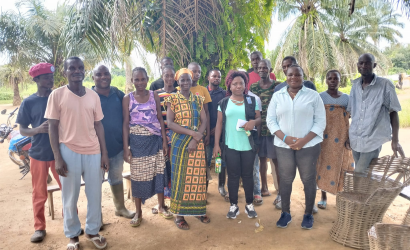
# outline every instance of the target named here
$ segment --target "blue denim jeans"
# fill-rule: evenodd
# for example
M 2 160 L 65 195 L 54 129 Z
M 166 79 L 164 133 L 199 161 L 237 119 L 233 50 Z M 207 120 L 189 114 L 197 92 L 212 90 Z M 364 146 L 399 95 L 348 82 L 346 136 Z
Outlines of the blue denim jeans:
M 124 160 L 123 157 L 123 151 L 122 151 L 115 156 L 110 158 L 109 159 L 109 163 L 110 165 L 108 175 L 108 181 L 110 185 L 117 185 L 122 183 L 123 181 L 123 176 L 122 176 Z
M 260 167 L 259 162 L 259 157 L 255 157 L 253 173 L 253 178 L 254 184 L 253 195 L 256 196 L 256 195 L 261 196 L 260 179 L 259 171 Z
M 211 142 L 207 147 L 206 145 L 206 150 L 207 164 L 208 168 L 211 164 L 212 160 L 214 145 L 213 143 L 211 146 Z M 221 168 L 221 171 L 225 171 L 224 170 L 226 166 L 225 162 L 223 161 L 222 160 L 221 167 L 224 169 L 222 170 Z
M 373 151 L 365 153 L 363 153 L 352 150 L 353 157 L 355 162 L 355 170 L 353 171 L 360 173 L 365 173 L 367 170 L 371 162 L 374 158 L 378 158 L 380 152 L 382 147 L 380 146 L 379 148 Z

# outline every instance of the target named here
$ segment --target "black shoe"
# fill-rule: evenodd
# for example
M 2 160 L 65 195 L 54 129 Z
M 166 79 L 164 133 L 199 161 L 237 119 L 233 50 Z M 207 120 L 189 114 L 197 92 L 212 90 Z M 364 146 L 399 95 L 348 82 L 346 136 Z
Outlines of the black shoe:
M 236 219 L 236 216 L 239 215 L 240 211 L 239 213 L 239 207 L 235 204 L 231 204 L 229 211 L 227 215 L 227 218 L 230 219 Z
M 43 241 L 44 237 L 45 239 L 46 234 L 46 230 L 36 230 L 34 234 L 31 237 L 30 241 L 34 243 L 37 243 Z
M 256 218 L 258 217 L 256 211 L 255 212 L 254 207 L 252 203 L 250 204 L 245 206 L 245 212 L 248 216 L 248 218 Z

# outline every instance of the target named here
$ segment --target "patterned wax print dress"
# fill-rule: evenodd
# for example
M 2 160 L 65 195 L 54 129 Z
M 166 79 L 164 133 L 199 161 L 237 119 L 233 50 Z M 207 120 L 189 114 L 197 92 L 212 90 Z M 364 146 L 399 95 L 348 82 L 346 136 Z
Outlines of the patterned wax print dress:
M 197 144 L 197 150 L 192 153 L 188 153 L 187 147 L 189 143 L 193 138 L 190 136 L 173 132 L 171 140 L 171 163 L 172 167 L 171 178 L 171 206 L 170 210 L 173 214 L 181 216 L 201 216 L 206 214 L 206 162 L 205 157 L 204 144 L 202 140 Z M 175 114 L 174 122 L 183 127 L 193 130 L 198 131 L 200 124 L 200 114 L 203 107 L 204 98 L 190 93 L 188 100 L 179 92 L 166 98 L 164 103 L 171 103 L 171 109 Z
M 165 159 L 163 154 L 161 130 L 160 124 L 157 117 L 157 113 L 156 104 L 153 91 L 149 91 L 149 100 L 145 103 L 140 103 L 135 100 L 133 93 L 129 93 L 130 99 L 129 105 L 130 119 L 130 147 L 132 155 L 130 168 L 131 172 L 132 196 L 142 199 L 143 203 L 152 196 L 157 193 L 163 193 L 167 183 L 167 174 L 165 170 Z
M 348 137 L 349 131 L 349 114 L 346 110 L 349 98 L 348 94 L 343 94 L 338 98 L 333 98 L 325 91 L 320 94 L 326 109 L 326 128 L 323 134 L 323 141 L 321 144 L 321 153 L 318 159 L 317 168 L 317 185 L 322 190 L 334 194 L 335 194 L 343 190 L 343 184 L 344 170 L 354 171 L 354 161 L 352 156 L 352 152 L 345 147 L 345 143 Z

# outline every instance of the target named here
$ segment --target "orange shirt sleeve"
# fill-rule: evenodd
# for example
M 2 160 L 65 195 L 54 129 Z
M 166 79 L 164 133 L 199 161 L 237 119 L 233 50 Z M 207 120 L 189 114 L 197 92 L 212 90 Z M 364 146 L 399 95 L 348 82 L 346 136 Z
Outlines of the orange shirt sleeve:
M 212 102 L 212 100 L 210 96 L 209 92 L 206 88 L 206 87 L 201 86 L 203 87 L 201 88 L 203 93 L 203 97 L 205 98 L 203 103 L 206 104 Z
M 94 97 L 96 101 L 94 112 L 94 121 L 101 121 L 104 117 L 102 110 L 100 99 L 98 95 L 95 96 L 97 97 Z
M 58 96 L 58 91 L 53 91 L 50 95 L 48 99 L 47 105 L 45 113 L 44 118 L 58 120 L 60 120 L 60 114 L 61 112 L 59 100 L 61 99 L 59 95 Z

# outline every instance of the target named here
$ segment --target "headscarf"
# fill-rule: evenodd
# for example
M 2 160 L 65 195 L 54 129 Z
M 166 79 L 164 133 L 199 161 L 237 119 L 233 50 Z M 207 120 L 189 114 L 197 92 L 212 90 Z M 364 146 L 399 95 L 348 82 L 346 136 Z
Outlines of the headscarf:
M 184 74 L 188 74 L 192 77 L 190 78 L 193 78 L 193 72 L 190 70 L 186 68 L 182 68 L 178 70 L 175 74 L 175 80 L 178 81 L 181 75 Z

